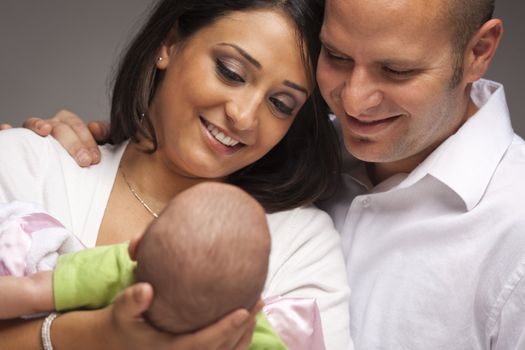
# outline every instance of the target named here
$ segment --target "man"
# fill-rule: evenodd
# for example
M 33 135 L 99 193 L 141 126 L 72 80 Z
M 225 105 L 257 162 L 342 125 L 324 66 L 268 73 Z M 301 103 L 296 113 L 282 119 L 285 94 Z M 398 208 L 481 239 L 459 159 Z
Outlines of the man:
M 332 214 L 342 235 L 352 293 L 351 304 L 352 335 L 357 349 L 525 349 L 525 216 L 519 212 L 525 205 L 525 186 L 521 185 L 525 174 L 525 142 L 512 132 L 502 85 L 481 80 L 495 53 L 503 33 L 501 20 L 492 19 L 493 1 L 483 0 L 328 0 L 321 35 L 323 45 L 318 68 L 318 81 L 324 97 L 341 125 L 346 148 L 357 159 L 343 176 L 344 188 L 325 208 Z M 81 155 L 81 147 L 71 138 L 71 153 Z M 44 132 L 50 126 L 35 119 L 30 125 L 42 124 Z M 90 139 L 82 128 L 80 139 Z M 94 133 L 102 131 L 92 124 Z
M 488 68 L 502 36 L 502 22 L 492 18 L 493 0 L 328 0 L 321 37 L 323 44 L 317 75 L 322 93 L 341 125 L 346 149 L 361 162 L 343 177 L 347 191 L 340 191 L 337 198 L 326 206 L 333 216 L 342 235 L 352 293 L 351 310 L 352 335 L 357 349 L 525 349 L 525 216 L 521 211 L 525 206 L 525 143 L 512 132 L 502 86 L 493 82 L 479 80 Z

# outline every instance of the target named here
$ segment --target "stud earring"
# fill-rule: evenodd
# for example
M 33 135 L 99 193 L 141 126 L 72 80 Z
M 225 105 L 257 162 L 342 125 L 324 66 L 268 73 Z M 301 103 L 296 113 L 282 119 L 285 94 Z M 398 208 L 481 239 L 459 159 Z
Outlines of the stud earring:
M 157 62 L 161 62 L 163 59 L 164 58 L 160 56 L 157 58 Z
M 140 124 L 142 124 L 144 120 L 145 116 L 145 113 L 141 113 L 138 119 Z

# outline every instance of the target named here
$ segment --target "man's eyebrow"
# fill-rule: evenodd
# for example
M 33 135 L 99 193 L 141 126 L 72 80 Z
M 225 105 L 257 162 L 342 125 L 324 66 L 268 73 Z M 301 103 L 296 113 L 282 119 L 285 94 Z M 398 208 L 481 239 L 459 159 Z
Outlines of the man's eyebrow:
M 283 83 L 284 85 L 297 90 L 304 93 L 304 94 L 308 95 L 308 90 L 305 88 L 299 85 L 288 80 L 285 80 Z
M 248 61 L 258 69 L 262 69 L 262 65 L 254 58 L 244 50 L 238 46 L 234 44 L 228 43 L 221 43 L 218 45 L 223 46 L 228 46 L 233 48 L 237 51 Z
M 339 50 L 337 49 L 332 45 L 328 42 L 326 40 L 321 33 L 320 38 L 319 36 L 322 46 L 323 46 L 330 51 L 334 53 L 340 54 L 345 57 L 349 57 L 348 56 L 344 54 Z
M 334 51 L 338 51 L 333 47 L 323 35 L 322 32 L 319 36 L 319 39 L 322 45 L 329 49 Z
M 413 60 L 405 58 L 385 58 L 384 60 L 378 61 L 377 60 L 376 64 L 387 66 L 412 67 L 417 66 L 417 62 Z M 327 48 L 330 51 L 340 54 L 339 50 L 335 49 L 331 44 L 325 41 L 326 39 L 320 33 L 320 40 L 323 46 Z M 352 58 L 351 57 L 341 53 L 341 55 L 345 57 Z

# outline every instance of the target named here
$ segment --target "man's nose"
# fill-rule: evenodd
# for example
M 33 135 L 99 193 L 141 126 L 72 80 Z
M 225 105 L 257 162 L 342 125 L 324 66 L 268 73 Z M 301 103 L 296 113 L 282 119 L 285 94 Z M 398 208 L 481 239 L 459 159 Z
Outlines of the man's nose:
M 383 100 L 383 94 L 379 88 L 378 84 L 366 69 L 362 68 L 355 68 L 350 72 L 349 72 L 341 88 L 338 93 L 340 102 L 346 114 L 356 117 L 360 115 L 367 114 L 368 111 L 380 105 Z

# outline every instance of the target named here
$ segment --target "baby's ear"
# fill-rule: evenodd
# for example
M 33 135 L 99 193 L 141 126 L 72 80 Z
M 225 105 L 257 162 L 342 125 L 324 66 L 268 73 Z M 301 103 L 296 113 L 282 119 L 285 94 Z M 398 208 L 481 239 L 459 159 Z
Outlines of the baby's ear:
M 131 260 L 135 261 L 136 259 L 138 247 L 142 236 L 139 236 L 134 238 L 130 241 L 128 249 L 129 255 Z

